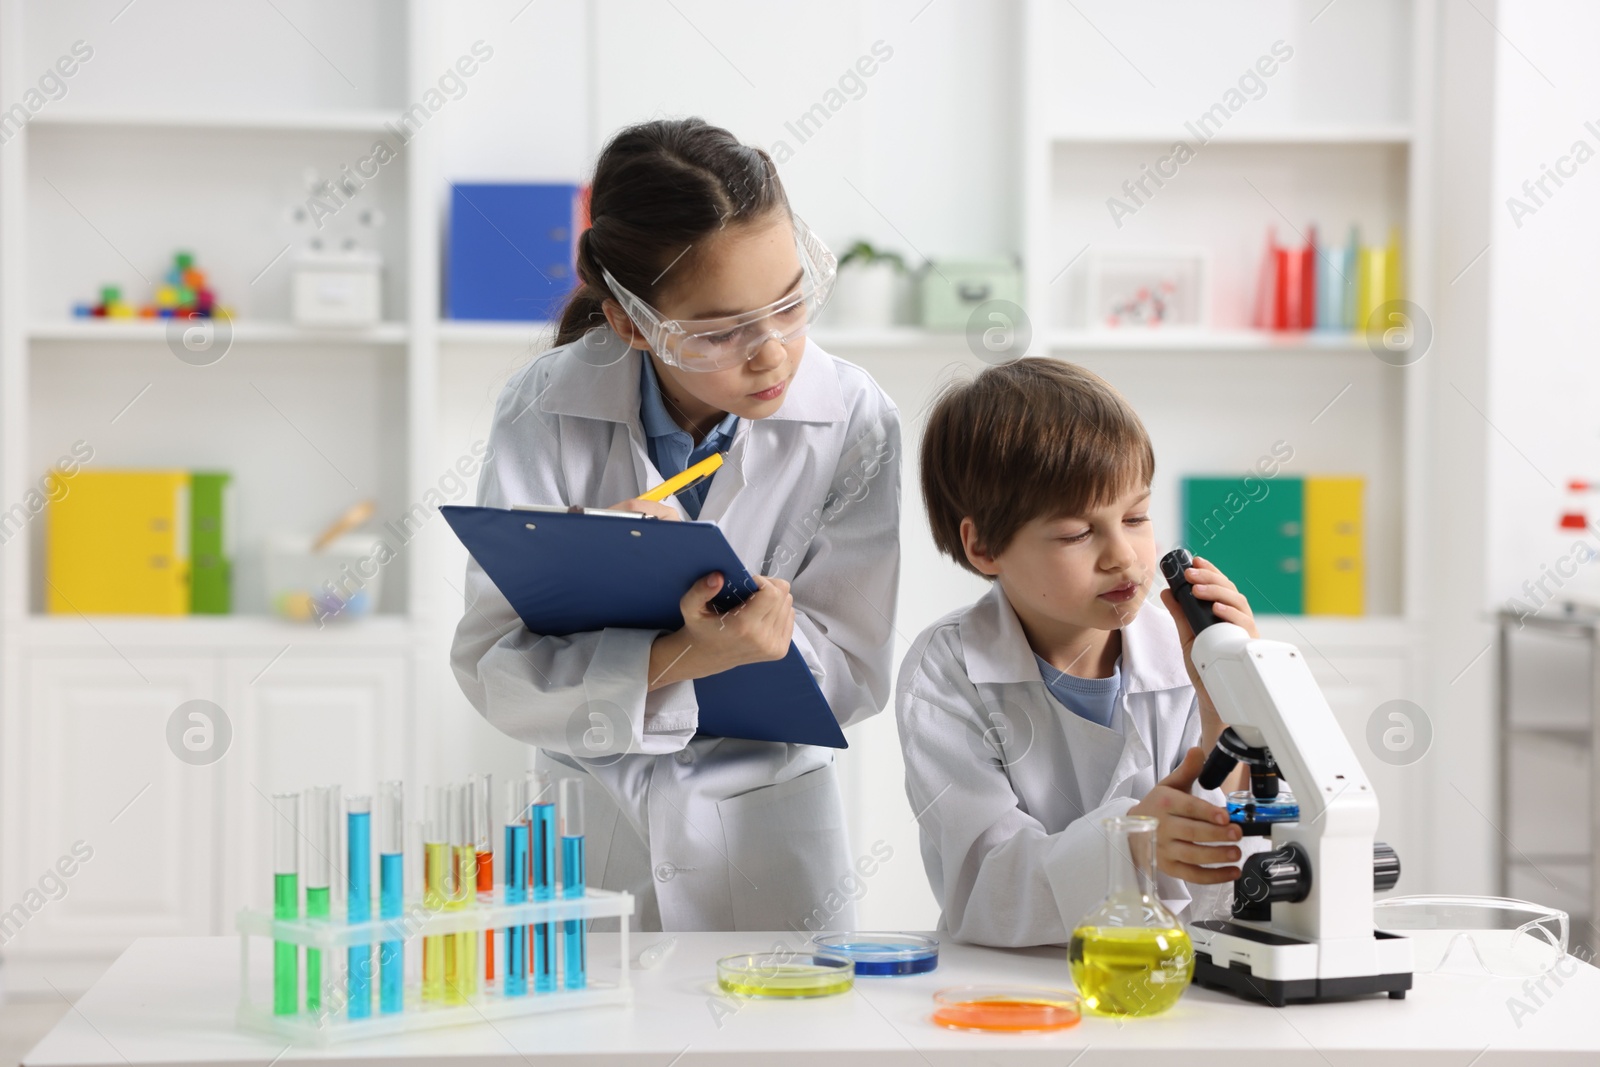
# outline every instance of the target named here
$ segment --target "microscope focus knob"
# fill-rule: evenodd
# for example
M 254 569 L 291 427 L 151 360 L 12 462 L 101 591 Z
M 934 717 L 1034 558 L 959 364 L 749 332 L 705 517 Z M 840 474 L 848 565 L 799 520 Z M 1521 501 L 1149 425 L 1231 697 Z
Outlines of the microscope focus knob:
M 1271 917 L 1270 905 L 1275 902 L 1295 903 L 1303 900 L 1310 894 L 1312 875 L 1309 855 L 1299 843 L 1291 842 L 1279 849 L 1254 854 L 1245 860 L 1240 877 L 1234 883 L 1233 914 L 1235 918 L 1257 921 L 1269 921 Z
M 1397 853 L 1393 847 L 1383 842 L 1375 842 L 1373 848 L 1374 892 L 1382 892 L 1393 888 L 1399 880 L 1401 868 Z

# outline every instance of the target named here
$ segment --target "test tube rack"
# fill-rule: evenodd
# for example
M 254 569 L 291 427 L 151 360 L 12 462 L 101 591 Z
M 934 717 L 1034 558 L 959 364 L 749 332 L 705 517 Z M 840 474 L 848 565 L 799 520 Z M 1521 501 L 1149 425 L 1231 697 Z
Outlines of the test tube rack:
M 346 924 L 335 916 L 324 919 L 277 920 L 266 910 L 244 909 L 237 915 L 236 928 L 240 936 L 240 1003 L 237 1014 L 239 1026 L 299 1043 L 324 1046 L 343 1041 L 576 1008 L 631 1004 L 627 918 L 635 912 L 632 894 L 591 888 L 581 897 L 515 904 L 480 904 L 456 911 L 431 910 L 421 901 L 408 902 L 400 918 Z M 384 941 L 403 941 L 408 968 L 421 956 L 422 937 L 489 931 L 512 927 L 614 917 L 619 919 L 617 980 L 609 982 L 590 965 L 587 985 L 584 989 L 534 992 L 530 980 L 527 994 L 504 995 L 504 981 L 452 1004 L 422 1002 L 419 982 L 407 980 L 404 1009 L 363 1018 L 349 1018 L 343 996 L 349 978 L 341 962 L 321 1011 L 282 1015 L 273 1012 L 270 984 L 251 974 L 251 939 L 264 938 L 274 941 L 324 951 L 324 960 L 343 960 L 345 949 L 370 943 L 376 953 Z M 252 989 L 266 992 L 258 1001 Z

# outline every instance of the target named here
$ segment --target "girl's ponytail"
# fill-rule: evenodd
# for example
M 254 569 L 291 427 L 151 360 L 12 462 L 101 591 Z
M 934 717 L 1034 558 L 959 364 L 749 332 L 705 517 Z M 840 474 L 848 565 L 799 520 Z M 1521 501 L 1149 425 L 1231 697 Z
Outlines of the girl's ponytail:
M 555 344 L 564 346 L 604 323 L 603 303 L 612 298 L 601 272 L 605 268 L 626 289 L 652 304 L 658 293 L 693 267 L 694 246 L 724 226 L 760 219 L 789 205 L 772 160 L 765 151 L 740 143 L 731 133 L 697 118 L 652 121 L 624 128 L 601 150 L 590 192 L 591 227 L 578 237 L 577 270 L 580 283 L 562 312 Z
M 603 309 L 606 292 L 603 288 L 596 289 L 587 279 L 592 276 L 599 277 L 599 269 L 594 266 L 592 254 L 589 249 L 591 229 L 586 229 L 578 236 L 577 255 L 579 284 L 564 307 L 559 322 L 555 345 L 563 345 L 582 337 L 588 330 L 606 324 Z M 584 268 L 587 259 L 589 270 Z

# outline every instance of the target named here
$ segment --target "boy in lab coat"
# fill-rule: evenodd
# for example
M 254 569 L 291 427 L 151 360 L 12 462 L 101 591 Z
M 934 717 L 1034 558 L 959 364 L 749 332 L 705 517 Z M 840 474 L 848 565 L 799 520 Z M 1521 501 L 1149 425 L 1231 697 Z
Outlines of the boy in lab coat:
M 1139 417 L 1109 384 L 1082 368 L 1055 360 L 1024 359 L 994 367 L 943 392 L 929 418 L 920 453 L 923 497 L 936 545 L 959 564 L 992 581 L 986 596 L 924 629 L 901 665 L 895 699 L 908 796 L 919 823 L 924 866 L 943 911 L 940 927 L 959 941 L 1006 947 L 1063 943 L 1107 891 L 1107 844 L 1098 825 L 1106 817 L 1131 814 L 1157 817 L 1157 892 L 1182 920 L 1225 915 L 1242 856 L 1239 828 L 1228 822 L 1221 792 L 1191 793 L 1204 758 L 1224 727 L 1188 660 L 1191 632 L 1166 590 L 1161 595 L 1168 610 L 1146 606 L 1159 556 L 1148 509 L 1155 458 Z M 1221 619 L 1257 633 L 1246 598 L 1212 565 L 1197 558 L 1188 578 Z

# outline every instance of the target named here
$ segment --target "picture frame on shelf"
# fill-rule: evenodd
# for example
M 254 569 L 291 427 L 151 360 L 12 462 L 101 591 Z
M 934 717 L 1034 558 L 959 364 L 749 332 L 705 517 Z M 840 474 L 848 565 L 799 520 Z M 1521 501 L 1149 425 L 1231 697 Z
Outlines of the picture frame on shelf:
M 1204 248 L 1174 247 L 1098 251 L 1089 262 L 1086 295 L 1085 321 L 1089 329 L 1205 329 L 1211 325 L 1211 253 Z

